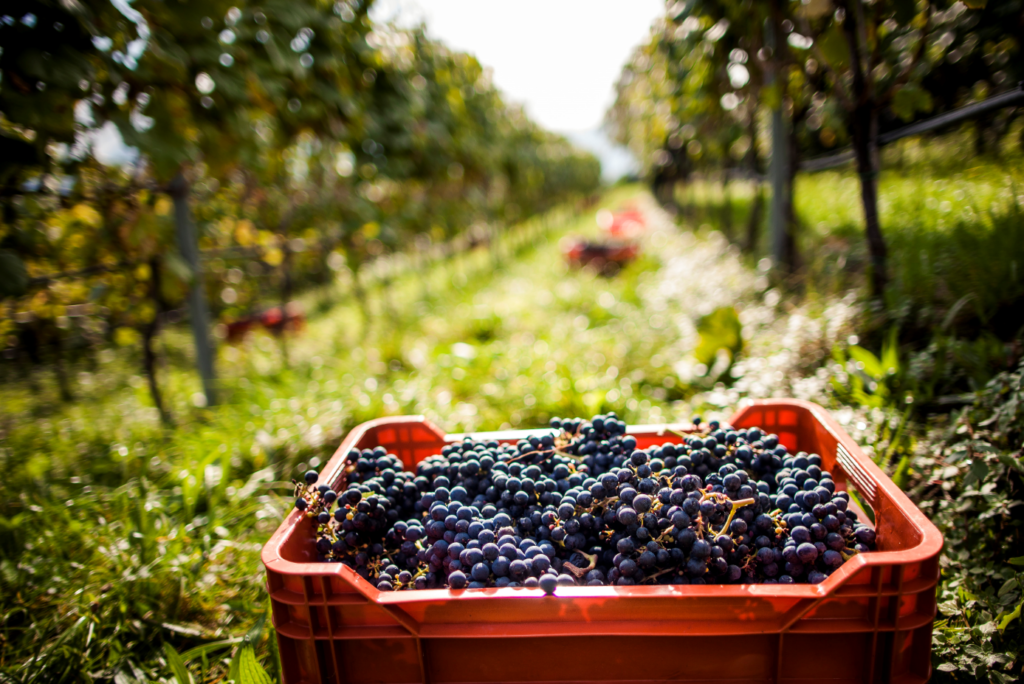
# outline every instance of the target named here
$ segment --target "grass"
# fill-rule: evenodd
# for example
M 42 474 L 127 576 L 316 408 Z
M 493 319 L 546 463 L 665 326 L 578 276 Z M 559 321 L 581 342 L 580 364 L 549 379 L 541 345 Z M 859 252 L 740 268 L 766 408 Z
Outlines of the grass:
M 927 143 L 911 138 L 886 150 L 879 182 L 880 219 L 889 250 L 890 285 L 884 317 L 875 317 L 870 337 L 878 344 L 889 326 L 896 324 L 909 346 L 926 346 L 934 331 L 970 340 L 986 335 L 1005 342 L 1021 336 L 1024 315 L 1024 250 L 1024 177 L 1020 151 L 1011 145 L 998 157 L 967 157 L 960 152 L 967 134 L 955 134 Z M 831 298 L 862 287 L 869 259 L 864 239 L 859 182 L 850 168 L 798 175 L 795 186 L 799 270 L 789 290 L 805 296 Z M 728 202 L 718 181 L 699 180 L 676 193 L 684 216 L 706 230 L 721 229 L 737 244 L 743 244 L 754 195 L 753 183 L 742 181 L 729 182 Z M 749 264 L 770 253 L 766 226 L 762 226 Z
M 885 172 L 880 179 L 880 217 L 891 254 L 889 307 L 915 309 L 899 313 L 907 326 L 924 329 L 938 326 L 955 306 L 962 323 L 979 322 L 986 324 L 1007 307 L 1015 307 L 1024 291 L 1020 246 L 1024 237 L 1024 175 L 1017 166 L 980 164 L 946 177 L 899 169 Z M 798 213 L 807 232 L 801 238 L 803 252 L 819 282 L 844 270 L 861 272 L 868 259 L 863 245 L 858 181 L 848 173 L 824 172 L 799 178 L 796 191 Z M 829 197 L 827 204 L 816 198 Z

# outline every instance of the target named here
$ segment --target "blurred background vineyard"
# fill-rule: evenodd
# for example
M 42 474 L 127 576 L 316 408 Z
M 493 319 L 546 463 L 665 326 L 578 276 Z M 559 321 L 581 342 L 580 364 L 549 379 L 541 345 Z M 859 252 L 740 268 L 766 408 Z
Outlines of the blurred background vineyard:
M 764 0 L 690 0 L 666 4 L 621 71 L 602 132 L 631 151 L 636 171 L 611 185 L 597 156 L 537 123 L 496 85 L 495 72 L 402 16 L 384 18 L 367 0 L 219 2 L 9 0 L 0 14 L 0 682 L 180 681 L 179 654 L 195 681 L 225 681 L 247 642 L 274 680 L 280 676 L 258 552 L 289 506 L 291 477 L 324 464 L 350 427 L 377 416 L 423 413 L 450 432 L 539 427 L 552 417 L 614 411 L 633 424 L 683 421 L 697 413 L 725 419 L 744 397 L 795 396 L 825 404 L 947 535 L 934 647 L 935 680 L 1007 682 L 1021 678 L 1024 385 L 1024 121 L 1021 91 L 1024 4 L 1018 0 Z M 627 208 L 645 216 L 639 258 L 613 276 L 567 266 L 561 252 L 571 235 L 600 240 L 607 211 Z M 897 141 L 901 130 L 994 98 L 1009 103 Z M 541 3 L 518 8 L 544 22 Z

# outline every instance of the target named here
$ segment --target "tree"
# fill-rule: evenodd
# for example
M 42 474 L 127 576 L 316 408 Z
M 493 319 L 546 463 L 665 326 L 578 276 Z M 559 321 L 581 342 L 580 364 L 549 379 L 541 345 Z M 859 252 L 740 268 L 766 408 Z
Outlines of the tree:
M 367 2 L 280 1 L 222 2 L 53 3 L 37 0 L 14 5 L 16 14 L 0 15 L 0 149 L 8 152 L 0 160 L 0 295 L 7 298 L 0 321 L 0 340 L 19 330 L 53 352 L 88 354 L 103 343 L 138 344 L 156 407 L 161 407 L 154 351 L 162 316 L 180 307 L 188 289 L 226 322 L 257 312 L 267 294 L 260 281 L 277 280 L 273 303 L 308 285 L 326 282 L 346 259 L 355 273 L 365 261 L 408 244 L 416 235 L 445 240 L 478 223 L 502 222 L 540 210 L 598 185 L 600 165 L 504 102 L 476 60 L 426 39 L 422 30 L 404 31 L 370 22 Z M 96 158 L 94 143 L 99 132 L 122 137 L 139 152 L 134 164 L 106 166 Z M 197 238 L 180 245 L 175 238 L 175 215 L 195 224 Z M 182 260 L 190 245 L 202 252 L 207 271 L 197 279 L 195 265 Z M 179 199 L 177 215 L 167 193 Z
M 949 2 L 928 0 L 877 0 L 870 4 L 854 0 L 817 0 L 809 3 L 790 1 L 789 14 L 800 28 L 800 35 L 812 42 L 814 58 L 802 62 L 807 72 L 823 68 L 827 74 L 824 85 L 827 93 L 841 104 L 846 114 L 846 126 L 852 143 L 860 184 L 866 236 L 871 262 L 871 290 L 874 297 L 882 299 L 887 281 L 887 249 L 879 219 L 877 185 L 879 116 L 889 106 L 909 120 L 916 112 L 931 109 L 931 96 L 921 85 L 933 64 L 941 58 L 945 33 L 955 30 L 963 6 Z

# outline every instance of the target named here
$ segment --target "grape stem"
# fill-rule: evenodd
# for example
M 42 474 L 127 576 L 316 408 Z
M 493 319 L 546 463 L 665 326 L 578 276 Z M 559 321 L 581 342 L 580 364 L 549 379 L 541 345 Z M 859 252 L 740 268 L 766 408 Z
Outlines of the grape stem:
M 746 499 L 738 500 L 732 502 L 732 506 L 729 514 L 721 530 L 718 534 L 723 534 L 727 530 L 735 515 L 736 511 L 745 506 L 754 504 L 756 499 L 750 498 Z
M 652 575 L 645 577 L 643 581 L 645 582 L 653 580 L 662 575 L 669 573 L 678 569 L 679 568 L 674 567 L 670 567 L 662 570 Z
M 511 463 L 516 462 L 526 457 L 541 454 L 548 455 L 552 453 L 556 453 L 579 461 L 584 457 L 578 455 L 565 452 L 556 447 L 553 447 L 545 450 L 536 450 L 525 452 L 506 461 L 503 463 Z
M 567 561 L 563 562 L 562 567 L 567 568 L 578 578 L 582 578 L 585 574 L 596 567 L 597 555 L 595 554 L 589 554 L 582 551 L 577 551 L 575 552 L 587 558 L 589 562 L 587 568 L 581 568 Z

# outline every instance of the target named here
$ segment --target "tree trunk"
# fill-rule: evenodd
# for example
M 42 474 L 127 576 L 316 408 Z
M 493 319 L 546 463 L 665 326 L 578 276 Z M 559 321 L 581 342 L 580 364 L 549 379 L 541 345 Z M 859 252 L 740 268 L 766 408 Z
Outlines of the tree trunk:
M 783 26 L 783 3 L 779 0 L 772 0 L 769 4 L 769 17 L 766 25 L 765 44 L 771 51 L 766 78 L 767 84 L 777 90 L 777 99 L 773 98 L 771 114 L 771 156 L 769 164 L 769 181 L 771 188 L 771 202 L 769 210 L 769 218 L 771 253 L 775 269 L 786 276 L 793 273 L 792 253 L 793 241 L 790 217 L 792 200 L 791 153 L 791 139 L 795 126 L 787 109 L 786 86 L 786 68 L 790 61 Z
M 723 198 L 721 219 L 722 231 L 730 242 L 733 240 L 732 229 L 732 209 L 731 198 L 729 190 L 729 182 L 728 171 L 723 171 L 722 188 Z
M 752 253 L 756 250 L 759 238 L 763 211 L 764 197 L 762 186 L 759 180 L 754 180 L 754 196 L 747 224 L 746 236 L 744 246 L 744 251 Z
M 758 244 L 763 208 L 763 198 L 762 185 L 760 177 L 761 172 L 757 149 L 757 129 L 756 110 L 750 110 L 747 122 L 747 134 L 750 139 L 750 146 L 747 153 L 747 163 L 754 187 L 754 196 L 746 228 L 746 233 L 743 250 L 752 254 L 756 249 Z
M 152 321 L 143 325 L 141 330 L 142 338 L 144 371 L 146 375 L 150 392 L 163 424 L 169 427 L 173 425 L 173 421 L 164 404 L 157 380 L 157 359 L 154 348 L 153 343 L 159 333 L 160 323 L 160 316 L 164 309 L 161 285 L 159 263 L 159 257 L 152 257 L 149 261 L 150 276 L 149 287 L 149 296 L 154 305 L 154 313 Z
M 871 291 L 874 298 L 882 300 L 887 282 L 886 266 L 887 252 L 879 221 L 877 202 L 878 148 L 877 142 L 878 114 L 873 88 L 868 78 L 872 63 L 862 64 L 862 58 L 868 58 L 863 8 L 859 3 L 846 0 L 839 5 L 846 11 L 842 27 L 850 53 L 853 105 L 850 115 L 850 129 L 860 182 L 862 201 L 865 217 L 866 235 L 871 263 Z
M 289 359 L 287 338 L 288 326 L 288 305 L 292 296 L 292 286 L 291 269 L 292 253 L 286 234 L 283 234 L 282 246 L 281 277 L 281 299 L 280 303 L 281 313 L 281 326 L 279 334 L 279 343 L 282 356 L 282 364 L 286 369 L 289 364 Z
M 62 337 L 59 332 L 54 332 L 53 340 L 54 362 L 54 369 L 59 389 L 61 400 L 64 402 L 72 402 L 74 397 L 70 387 L 70 383 L 64 357 L 65 357 Z
M 16 364 L 27 381 L 32 395 L 40 394 L 40 390 L 35 371 L 43 364 L 41 341 L 39 333 L 37 328 L 39 324 L 35 319 L 18 325 L 18 340 Z M 15 320 L 15 306 L 12 298 L 9 305 L 9 320 Z M 26 357 L 27 364 L 21 362 L 22 356 Z
M 214 350 L 209 332 L 209 312 L 203 280 L 197 237 L 189 205 L 190 186 L 183 171 L 179 171 L 168 187 L 168 192 L 174 201 L 175 227 L 179 251 L 191 272 L 193 280 L 189 283 L 188 308 L 196 352 L 197 365 L 202 381 L 207 406 L 216 405 L 216 379 L 214 367 Z
M 975 118 L 975 155 L 979 156 L 984 156 L 988 150 L 988 135 L 993 118 L 989 115 L 984 115 Z
M 800 262 L 796 238 L 798 226 L 794 200 L 795 194 L 795 181 L 799 166 L 799 141 L 795 132 L 797 125 L 802 117 L 794 117 L 788 138 L 789 149 L 787 156 L 787 163 L 784 204 L 784 215 L 786 226 L 785 261 L 785 266 L 787 273 L 792 274 L 799 270 Z
M 871 263 L 871 292 L 873 297 L 879 299 L 883 297 L 887 282 L 887 249 L 881 230 L 878 213 L 877 192 L 878 159 L 877 136 L 877 112 L 870 101 L 856 107 L 852 115 L 852 133 L 854 151 L 860 182 L 862 202 L 865 217 L 866 235 Z

